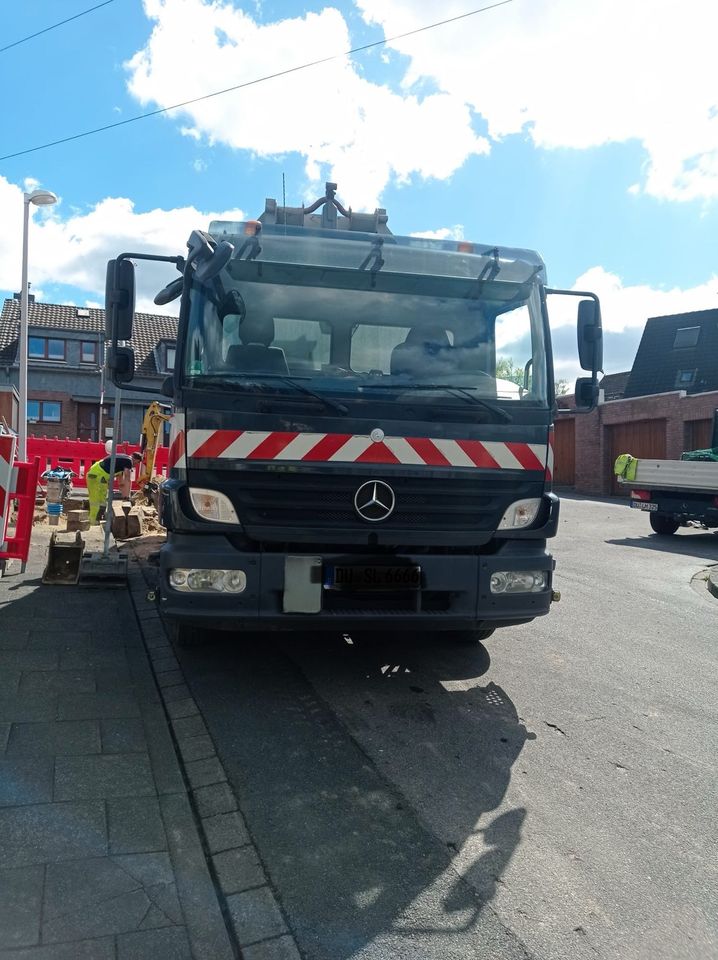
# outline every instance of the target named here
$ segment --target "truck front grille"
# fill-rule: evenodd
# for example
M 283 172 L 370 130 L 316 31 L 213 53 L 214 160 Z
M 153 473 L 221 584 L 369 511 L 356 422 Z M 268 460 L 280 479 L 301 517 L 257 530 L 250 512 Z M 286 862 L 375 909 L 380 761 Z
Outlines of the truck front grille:
M 366 531 L 375 527 L 387 532 L 420 529 L 430 531 L 473 530 L 494 530 L 508 502 L 532 495 L 532 485 L 524 481 L 484 475 L 467 478 L 449 478 L 383 477 L 395 491 L 396 505 L 393 513 L 387 520 L 375 525 L 362 520 L 354 510 L 354 496 L 363 479 L 358 477 L 338 474 L 297 473 L 279 474 L 248 471 L 241 474 L 233 494 L 242 522 L 248 529 L 266 527 L 282 528 L 288 532 L 311 527 L 319 534 L 323 531 L 347 530 Z

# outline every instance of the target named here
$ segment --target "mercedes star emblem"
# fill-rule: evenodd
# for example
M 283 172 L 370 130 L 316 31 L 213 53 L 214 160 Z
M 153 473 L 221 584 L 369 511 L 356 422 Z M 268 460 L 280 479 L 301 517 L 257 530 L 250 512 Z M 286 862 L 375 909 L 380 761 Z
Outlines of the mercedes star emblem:
M 354 497 L 354 504 L 357 514 L 363 519 L 370 522 L 379 522 L 387 519 L 395 509 L 395 494 L 389 485 L 381 481 L 372 480 L 360 485 Z

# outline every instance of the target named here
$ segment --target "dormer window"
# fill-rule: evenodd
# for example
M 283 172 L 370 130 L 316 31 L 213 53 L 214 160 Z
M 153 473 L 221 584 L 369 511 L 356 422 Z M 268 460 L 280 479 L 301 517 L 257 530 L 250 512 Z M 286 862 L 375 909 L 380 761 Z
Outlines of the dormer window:
M 161 340 L 154 349 L 155 362 L 158 372 L 164 374 L 171 374 L 174 370 L 176 355 L 176 346 L 174 341 Z
M 673 347 L 675 349 L 695 347 L 698 342 L 700 330 L 700 326 L 694 326 L 676 329 Z
M 171 346 L 166 346 L 166 361 L 165 366 L 167 371 L 170 372 L 174 371 L 176 352 L 176 348 Z

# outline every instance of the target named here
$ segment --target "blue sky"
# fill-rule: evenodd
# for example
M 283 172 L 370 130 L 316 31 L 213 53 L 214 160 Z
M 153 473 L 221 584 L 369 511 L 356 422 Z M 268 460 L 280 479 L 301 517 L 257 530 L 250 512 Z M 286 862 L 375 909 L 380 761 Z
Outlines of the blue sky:
M 36 182 L 60 195 L 60 205 L 35 217 L 31 239 L 31 280 L 44 299 L 80 303 L 101 301 L 105 259 L 129 244 L 179 253 L 192 226 L 205 227 L 208 215 L 239 209 L 253 217 L 262 211 L 265 196 L 281 196 L 282 172 L 286 177 L 288 202 L 298 204 L 321 192 L 325 178 L 338 180 L 342 200 L 356 209 L 384 205 L 395 233 L 429 232 L 540 250 L 554 286 L 591 286 L 602 296 L 607 336 L 606 370 L 627 369 L 648 315 L 718 306 L 718 92 L 712 47 L 718 20 L 713 0 L 685 0 L 680 19 L 665 0 L 606 0 L 599 9 L 570 0 L 516 0 L 494 10 L 348 58 L 169 114 L 0 163 L 0 209 L 7 230 L 0 240 L 0 294 L 18 289 L 22 186 Z M 472 9 L 472 0 L 342 0 L 331 5 L 290 0 L 117 0 L 90 14 L 0 55 L 0 82 L 7 95 L 0 154 L 10 153 L 407 30 Z M 26 0 L 3 10 L 2 45 L 93 5 L 93 0 Z M 557 335 L 559 371 L 576 371 L 569 338 Z M 153 274 L 143 295 L 147 309 L 156 278 Z

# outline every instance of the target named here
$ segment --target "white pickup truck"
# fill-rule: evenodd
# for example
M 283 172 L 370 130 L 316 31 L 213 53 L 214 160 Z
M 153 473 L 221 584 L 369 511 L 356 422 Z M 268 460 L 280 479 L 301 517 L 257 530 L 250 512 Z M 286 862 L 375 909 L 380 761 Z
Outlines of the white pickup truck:
M 614 467 L 619 483 L 630 489 L 631 507 L 647 512 L 652 529 L 659 535 L 672 535 L 682 526 L 699 525 L 705 529 L 718 528 L 718 460 L 659 460 L 637 459 L 625 454 L 617 459 Z

